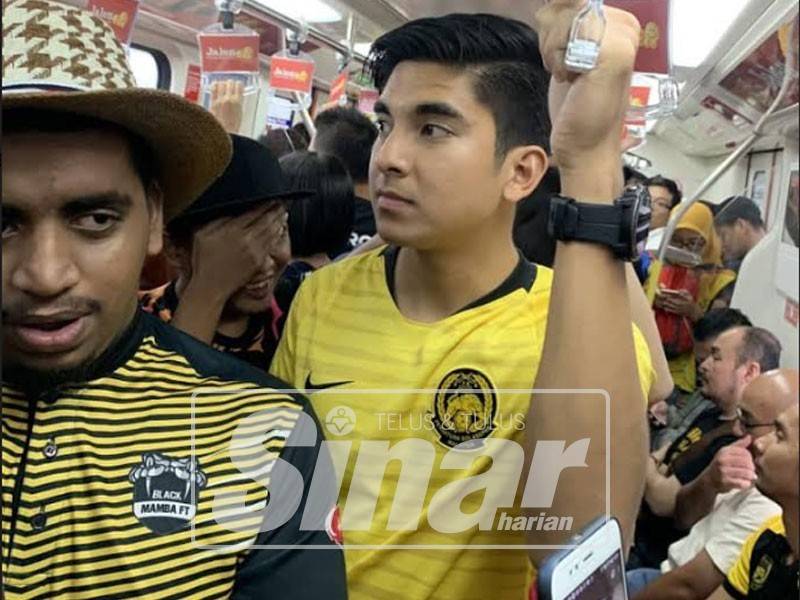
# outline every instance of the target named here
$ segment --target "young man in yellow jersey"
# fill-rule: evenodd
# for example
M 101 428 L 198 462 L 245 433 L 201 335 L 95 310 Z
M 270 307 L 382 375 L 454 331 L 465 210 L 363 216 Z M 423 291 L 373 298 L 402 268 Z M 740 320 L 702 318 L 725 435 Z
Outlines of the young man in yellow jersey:
M 382 36 L 373 46 L 371 68 L 382 97 L 376 105 L 380 132 L 372 153 L 370 184 L 378 232 L 389 244 L 320 270 L 304 282 L 295 300 L 271 370 L 294 385 L 307 390 L 335 445 L 334 458 L 339 474 L 349 593 L 356 600 L 412 600 L 523 599 L 533 579 L 526 532 L 534 545 L 560 543 L 606 509 L 604 476 L 611 475 L 610 512 L 621 520 L 628 540 L 641 496 L 646 454 L 645 400 L 653 375 L 645 342 L 631 324 L 624 261 L 602 243 L 577 241 L 554 220 L 560 243 L 554 271 L 525 261 L 511 241 L 516 204 L 531 194 L 548 167 L 548 141 L 561 173 L 562 193 L 582 201 L 581 214 L 606 211 L 621 193 L 620 134 L 639 28 L 632 16 L 609 8 L 609 24 L 596 70 L 575 77 L 560 66 L 571 23 L 583 2 L 564 0 L 547 5 L 536 14 L 540 37 L 526 24 L 491 15 L 458 15 L 414 21 Z M 563 440 L 568 445 L 589 438 L 590 450 L 566 462 L 588 468 L 563 470 L 557 480 L 535 475 L 530 487 L 523 464 L 557 462 L 539 456 L 536 441 Z M 605 469 L 606 404 L 601 394 L 530 394 L 533 389 L 603 389 L 610 395 L 610 475 Z M 545 63 L 558 80 L 550 87 L 553 128 L 548 113 L 548 76 Z

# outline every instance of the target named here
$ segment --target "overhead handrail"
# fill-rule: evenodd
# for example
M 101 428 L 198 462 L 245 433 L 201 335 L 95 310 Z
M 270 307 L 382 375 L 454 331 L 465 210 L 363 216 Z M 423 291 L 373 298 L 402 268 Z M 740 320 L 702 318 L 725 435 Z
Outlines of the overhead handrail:
M 785 98 L 791 84 L 797 65 L 797 50 L 793 42 L 798 26 L 798 20 L 795 16 L 789 38 L 790 42 L 787 46 L 787 52 L 784 78 L 777 96 L 772 104 L 755 125 L 752 134 L 716 168 L 691 196 L 688 200 L 683 201 L 673 218 L 668 222 L 658 253 L 658 260 L 663 261 L 674 233 L 681 219 L 712 185 L 764 135 L 762 130 L 765 124 L 781 104 Z

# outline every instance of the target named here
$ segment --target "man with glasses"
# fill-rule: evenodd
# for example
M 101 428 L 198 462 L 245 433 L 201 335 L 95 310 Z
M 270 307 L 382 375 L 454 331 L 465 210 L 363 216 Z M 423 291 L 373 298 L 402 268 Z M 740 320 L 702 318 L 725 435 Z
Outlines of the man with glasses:
M 655 251 L 659 249 L 666 227 L 669 221 L 671 212 L 682 200 L 682 194 L 676 182 L 670 179 L 658 175 L 646 181 L 651 197 L 652 208 L 651 227 L 646 247 L 647 250 Z
M 712 462 L 698 478 L 682 488 L 678 495 L 675 518 L 679 528 L 692 528 L 688 535 L 670 546 L 667 559 L 663 562 L 660 570 L 629 572 L 629 590 L 634 600 L 683 599 L 703 600 L 722 584 L 726 575 L 735 564 L 745 541 L 769 518 L 781 513 L 781 507 L 756 488 L 757 473 L 753 454 L 766 437 L 773 433 L 778 416 L 798 402 L 798 373 L 794 371 L 771 371 L 753 380 L 744 390 L 736 412 L 734 429 L 740 440 L 720 450 Z M 654 581 L 642 590 L 641 582 Z
M 682 537 L 691 522 L 679 527 L 674 519 L 679 491 L 703 473 L 721 449 L 737 441 L 741 433 L 737 433 L 737 410 L 744 388 L 759 376 L 780 366 L 781 345 L 774 335 L 763 329 L 755 327 L 735 327 L 719 335 L 711 345 L 709 356 L 700 364 L 701 392 L 716 405 L 716 410 L 705 411 L 671 444 L 654 453 L 648 466 L 645 493 L 645 504 L 639 516 L 636 539 L 628 564 L 630 569 L 659 567 L 667 557 L 669 545 Z
M 792 397 L 787 409 L 768 425 L 751 425 L 751 427 L 762 427 L 769 432 L 758 437 L 752 444 L 755 466 L 755 485 L 758 491 L 778 504 L 784 513 L 772 517 L 747 539 L 733 568 L 728 571 L 726 580 L 708 600 L 748 599 L 753 600 L 771 600 L 777 598 L 797 598 L 800 591 L 800 576 L 799 572 L 800 538 L 797 527 L 800 520 L 800 487 L 798 483 L 800 408 L 798 401 L 798 371 L 792 370 L 777 374 L 770 394 Z M 763 414 L 758 420 L 770 421 Z

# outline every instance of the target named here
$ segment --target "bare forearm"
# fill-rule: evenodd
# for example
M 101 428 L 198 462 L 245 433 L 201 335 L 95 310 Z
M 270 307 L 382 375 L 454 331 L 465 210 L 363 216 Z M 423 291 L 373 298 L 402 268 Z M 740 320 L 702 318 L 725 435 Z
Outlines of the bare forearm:
M 604 389 L 610 397 L 610 417 L 611 513 L 621 522 L 626 544 L 631 541 L 635 519 L 642 496 L 647 451 L 645 405 L 638 377 L 624 264 L 614 258 L 608 249 L 590 244 L 559 244 L 556 256 L 548 325 L 541 363 L 536 381 L 536 389 Z M 589 437 L 590 447 L 586 462 L 588 469 L 567 469 L 560 475 L 552 513 L 574 517 L 576 527 L 583 525 L 605 511 L 606 437 L 605 400 L 599 395 L 545 394 L 533 396 L 528 423 L 531 448 L 540 440 L 567 440 L 567 444 Z M 605 169 L 585 169 L 577 178 L 562 173 L 562 192 L 583 201 L 609 201 L 621 190 L 620 168 L 611 161 Z M 532 537 L 532 543 L 563 543 L 563 538 L 540 541 Z M 534 561 L 542 557 L 536 553 L 532 557 Z
M 688 530 L 701 519 L 710 513 L 714 506 L 717 494 L 716 490 L 704 472 L 693 481 L 683 486 L 677 495 L 675 511 L 675 523 L 679 528 Z
M 632 599 L 635 600 L 704 600 L 724 582 L 724 574 L 718 570 L 707 552 L 703 550 L 690 562 L 663 575 L 645 588 Z
M 667 476 L 659 472 L 651 461 L 648 465 L 646 475 L 646 484 L 644 498 L 650 508 L 656 516 L 666 517 L 670 517 L 674 516 L 677 495 L 680 488 L 680 482 L 673 476 Z
M 197 282 L 190 281 L 181 295 L 180 302 L 171 322 L 173 326 L 207 344 L 211 344 L 223 310 L 226 299 L 213 293 Z
M 626 273 L 631 311 L 633 320 L 642 333 L 647 343 L 656 377 L 648 398 L 648 402 L 651 406 L 668 398 L 674 389 L 674 384 L 655 321 L 654 314 L 641 285 L 632 266 L 628 265 Z

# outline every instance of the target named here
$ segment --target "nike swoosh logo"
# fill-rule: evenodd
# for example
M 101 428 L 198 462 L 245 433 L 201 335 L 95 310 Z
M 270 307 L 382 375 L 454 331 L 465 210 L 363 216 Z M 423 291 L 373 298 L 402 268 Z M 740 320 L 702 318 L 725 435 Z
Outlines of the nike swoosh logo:
M 311 392 L 330 389 L 354 383 L 353 381 L 347 381 L 335 382 L 319 384 L 314 384 L 311 379 L 311 375 L 310 372 L 306 379 L 305 384 L 305 390 Z

